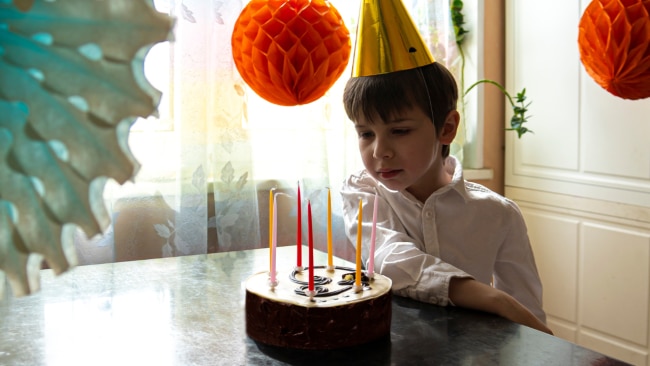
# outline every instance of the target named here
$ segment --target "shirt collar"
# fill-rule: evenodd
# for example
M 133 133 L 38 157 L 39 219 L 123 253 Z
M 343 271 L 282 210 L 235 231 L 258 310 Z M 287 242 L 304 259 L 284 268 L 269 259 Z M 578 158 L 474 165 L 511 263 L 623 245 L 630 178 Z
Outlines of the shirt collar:
M 454 156 L 450 155 L 445 162 L 445 165 L 448 171 L 453 171 L 452 180 L 447 186 L 442 188 L 435 192 L 432 196 L 435 196 L 439 192 L 443 193 L 443 190 L 448 189 L 453 190 L 459 194 L 466 202 L 471 199 L 467 191 L 463 174 L 462 166 L 458 159 Z
M 462 166 L 456 157 L 450 155 L 445 162 L 445 168 L 448 173 L 452 173 L 452 181 L 447 185 L 440 188 L 431 195 L 427 200 L 428 201 L 450 192 L 454 192 L 459 195 L 467 202 L 470 198 L 470 197 L 466 189 L 465 182 L 463 175 Z M 405 190 L 398 193 L 402 195 L 408 200 L 420 206 L 424 205 L 408 191 Z M 389 189 L 382 185 L 383 188 L 390 191 Z

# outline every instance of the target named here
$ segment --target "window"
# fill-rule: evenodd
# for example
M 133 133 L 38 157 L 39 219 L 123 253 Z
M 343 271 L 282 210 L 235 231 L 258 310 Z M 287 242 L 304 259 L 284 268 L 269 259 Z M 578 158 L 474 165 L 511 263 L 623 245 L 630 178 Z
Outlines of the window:
M 273 179 L 279 176 L 292 177 L 299 175 L 297 165 L 287 164 L 273 164 L 278 161 L 290 161 L 295 152 L 308 148 L 308 130 L 315 129 L 328 131 L 331 137 L 327 143 L 336 145 L 331 151 L 347 152 L 356 149 L 356 140 L 346 126 L 346 116 L 336 108 L 340 107 L 340 97 L 344 83 L 349 71 L 345 71 L 337 83 L 324 98 L 329 100 L 289 108 L 277 106 L 262 99 L 249 89 L 247 95 L 247 118 L 241 123 L 250 131 L 253 144 L 253 160 L 259 162 L 253 178 L 257 180 Z M 137 141 L 137 145 L 165 145 L 170 136 L 164 137 L 164 133 L 174 131 L 174 91 L 173 43 L 166 42 L 155 45 L 148 54 L 145 63 L 145 74 L 152 84 L 163 93 L 159 107 L 159 115 L 144 119 L 140 118 L 132 128 L 132 139 Z M 466 168 L 483 168 L 482 100 L 478 88 L 464 99 L 464 104 L 460 106 L 465 123 L 460 129 L 454 154 L 462 160 Z M 464 74 L 465 87 L 482 77 L 482 44 L 475 29 L 482 29 L 482 13 L 483 1 L 465 1 L 464 13 L 467 25 L 470 30 L 464 49 L 465 53 Z M 409 0 L 404 3 L 416 20 L 424 39 L 434 48 L 442 46 L 453 48 L 456 44 L 450 44 L 448 34 L 441 35 L 430 32 L 433 13 L 449 10 L 444 1 Z M 345 21 L 354 43 L 355 32 L 359 9 L 359 0 L 331 0 Z M 171 0 L 155 0 L 156 10 L 182 18 L 195 13 L 182 2 L 179 9 L 173 9 Z M 359 159 L 346 159 L 346 168 L 337 177 L 361 167 Z M 136 149 L 142 154 L 160 155 L 156 148 Z M 163 132 L 158 138 L 141 138 L 140 133 Z M 442 24 L 443 28 L 451 29 L 451 24 Z M 461 70 L 455 70 L 460 81 Z M 448 65 L 452 69 L 459 65 Z M 441 41 L 446 36 L 447 41 Z

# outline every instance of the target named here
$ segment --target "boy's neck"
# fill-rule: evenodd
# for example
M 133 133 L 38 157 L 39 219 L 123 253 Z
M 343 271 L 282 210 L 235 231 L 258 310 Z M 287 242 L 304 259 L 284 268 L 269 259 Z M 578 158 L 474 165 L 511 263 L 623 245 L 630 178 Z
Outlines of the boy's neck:
M 453 171 L 449 172 L 445 164 L 449 164 L 447 158 L 440 160 L 429 172 L 426 176 L 422 178 L 419 184 L 412 185 L 406 189 L 413 196 L 423 203 L 435 192 L 439 189 L 446 186 L 452 182 L 453 176 Z

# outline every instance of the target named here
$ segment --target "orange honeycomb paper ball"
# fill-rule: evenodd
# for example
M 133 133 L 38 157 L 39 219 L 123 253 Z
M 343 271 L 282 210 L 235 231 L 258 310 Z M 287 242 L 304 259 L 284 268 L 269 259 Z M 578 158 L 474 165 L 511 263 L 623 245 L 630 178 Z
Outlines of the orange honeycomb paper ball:
M 260 96 L 268 101 L 279 105 L 290 106 L 313 102 L 325 94 L 346 68 L 351 50 L 350 35 L 339 13 L 327 0 L 252 0 L 242 11 L 234 27 L 232 38 L 232 51 L 235 64 L 244 81 Z
M 650 0 L 593 0 L 586 9 L 580 21 L 578 42 L 582 62 L 588 74 L 602 87 L 614 95 L 626 99 L 641 99 L 650 97 Z

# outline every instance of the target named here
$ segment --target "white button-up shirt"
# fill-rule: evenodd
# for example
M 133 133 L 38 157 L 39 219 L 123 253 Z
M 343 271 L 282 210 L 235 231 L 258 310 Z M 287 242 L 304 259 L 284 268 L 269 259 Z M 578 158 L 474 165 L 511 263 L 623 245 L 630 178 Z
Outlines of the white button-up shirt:
M 528 236 L 526 226 L 518 206 L 512 201 L 495 193 L 483 186 L 464 180 L 459 162 L 450 156 L 444 165 L 453 175 L 452 183 L 436 191 L 423 203 L 406 191 L 392 191 L 374 179 L 364 170 L 347 178 L 342 188 L 344 220 L 348 237 L 355 244 L 357 239 L 357 218 L 359 199 L 363 201 L 363 261 L 367 264 L 375 194 L 379 198 L 376 231 L 375 271 L 392 279 L 394 293 L 427 302 L 444 306 L 450 303 L 448 295 L 449 285 L 451 277 L 471 277 L 486 284 L 492 284 L 517 299 L 542 321 L 546 318 L 542 306 L 542 288 Z

